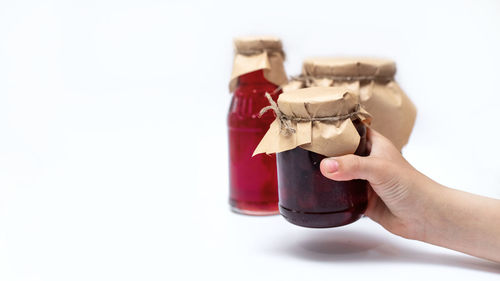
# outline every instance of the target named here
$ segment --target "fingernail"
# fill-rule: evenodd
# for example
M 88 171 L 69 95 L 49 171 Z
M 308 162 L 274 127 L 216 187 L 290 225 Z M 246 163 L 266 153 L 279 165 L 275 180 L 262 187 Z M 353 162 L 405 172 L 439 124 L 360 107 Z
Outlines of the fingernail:
M 339 170 L 338 169 L 339 165 L 337 161 L 333 159 L 325 159 L 325 164 L 326 172 L 330 173 L 334 173 Z

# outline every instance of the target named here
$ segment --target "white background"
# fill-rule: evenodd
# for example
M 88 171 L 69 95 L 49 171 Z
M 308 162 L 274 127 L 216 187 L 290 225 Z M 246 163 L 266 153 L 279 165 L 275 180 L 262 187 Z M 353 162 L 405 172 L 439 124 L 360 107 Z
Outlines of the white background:
M 499 280 L 500 266 L 455 252 L 394 236 L 366 218 L 340 229 L 314 230 L 293 226 L 280 217 L 247 217 L 231 213 L 228 208 L 227 147 L 225 119 L 230 98 L 227 88 L 232 60 L 232 36 L 269 34 L 282 37 L 287 55 L 287 74 L 298 74 L 304 57 L 315 55 L 356 55 L 389 57 L 397 61 L 398 69 L 396 79 L 415 103 L 419 111 L 414 133 L 403 153 L 419 170 L 448 186 L 500 199 L 500 159 L 498 120 L 500 104 L 500 1 L 295 1 L 198 2 L 180 1 L 90 1 L 0 1 L 0 280 L 297 280 L 355 279 L 390 280 L 454 279 L 459 280 Z

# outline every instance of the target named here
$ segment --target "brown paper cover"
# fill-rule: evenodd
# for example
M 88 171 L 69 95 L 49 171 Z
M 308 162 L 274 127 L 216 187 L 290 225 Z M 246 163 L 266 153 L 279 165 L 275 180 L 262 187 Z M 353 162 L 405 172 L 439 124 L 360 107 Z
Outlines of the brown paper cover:
M 344 120 L 332 121 L 292 121 L 291 125 L 295 132 L 291 134 L 283 134 L 279 120 L 275 120 L 255 150 L 254 155 L 261 153 L 276 153 L 292 149 L 299 146 L 304 149 L 330 157 L 354 153 L 359 145 L 360 137 L 350 117 Z M 319 117 L 325 117 L 342 116 L 356 111 L 354 118 L 358 118 L 365 122 L 369 122 L 369 115 L 359 104 L 359 95 L 341 87 L 312 87 L 297 90 L 287 91 L 279 96 L 277 104 L 283 114 L 291 117 L 307 119 Z
M 280 38 L 270 37 L 240 37 L 234 39 L 235 54 L 233 63 L 233 67 L 229 85 L 230 93 L 235 91 L 238 81 L 238 77 L 244 74 L 263 69 L 264 71 L 264 77 L 270 82 L 278 86 L 287 83 L 288 80 L 285 72 L 283 63 L 285 58 Z

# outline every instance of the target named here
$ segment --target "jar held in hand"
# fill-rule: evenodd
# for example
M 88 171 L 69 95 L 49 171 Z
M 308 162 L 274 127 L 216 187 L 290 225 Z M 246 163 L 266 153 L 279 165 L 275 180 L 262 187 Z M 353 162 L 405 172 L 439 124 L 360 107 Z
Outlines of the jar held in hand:
M 286 92 L 280 96 L 274 110 L 278 117 L 271 126 L 255 152 L 277 153 L 278 179 L 280 213 L 291 223 L 306 227 L 320 228 L 342 226 L 353 222 L 361 217 L 367 207 L 367 182 L 363 180 L 357 180 L 338 182 L 326 178 L 321 174 L 319 166 L 322 159 L 326 157 L 337 156 L 353 153 L 362 156 L 367 156 L 365 123 L 369 121 L 369 115 L 359 105 L 358 95 L 348 92 L 345 88 L 332 87 L 328 88 L 314 87 Z

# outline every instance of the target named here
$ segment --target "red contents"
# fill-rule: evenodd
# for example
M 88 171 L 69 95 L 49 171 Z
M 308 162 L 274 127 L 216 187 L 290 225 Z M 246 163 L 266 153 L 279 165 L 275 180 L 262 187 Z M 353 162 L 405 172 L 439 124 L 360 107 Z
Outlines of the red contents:
M 346 225 L 359 219 L 365 211 L 367 204 L 367 182 L 363 180 L 342 181 L 344 182 L 330 180 L 322 175 L 319 167 L 321 161 L 325 156 L 296 147 L 297 148 L 277 154 L 278 166 L 280 213 L 291 223 L 305 227 L 322 228 Z M 364 156 L 368 154 L 366 146 L 366 127 L 357 119 L 354 123 L 362 138 L 355 154 Z
M 239 84 L 233 95 L 228 116 L 229 140 L 230 205 L 234 211 L 247 214 L 258 215 L 278 214 L 278 199 L 276 165 L 276 159 L 275 155 L 260 154 L 252 157 L 253 152 L 275 118 L 272 114 L 266 114 L 260 118 L 258 116 L 261 109 L 270 104 L 264 94 L 269 92 L 275 101 L 278 97 L 278 93 L 273 94 L 277 86 L 267 81 L 263 75 L 263 71 L 259 70 L 239 77 Z

